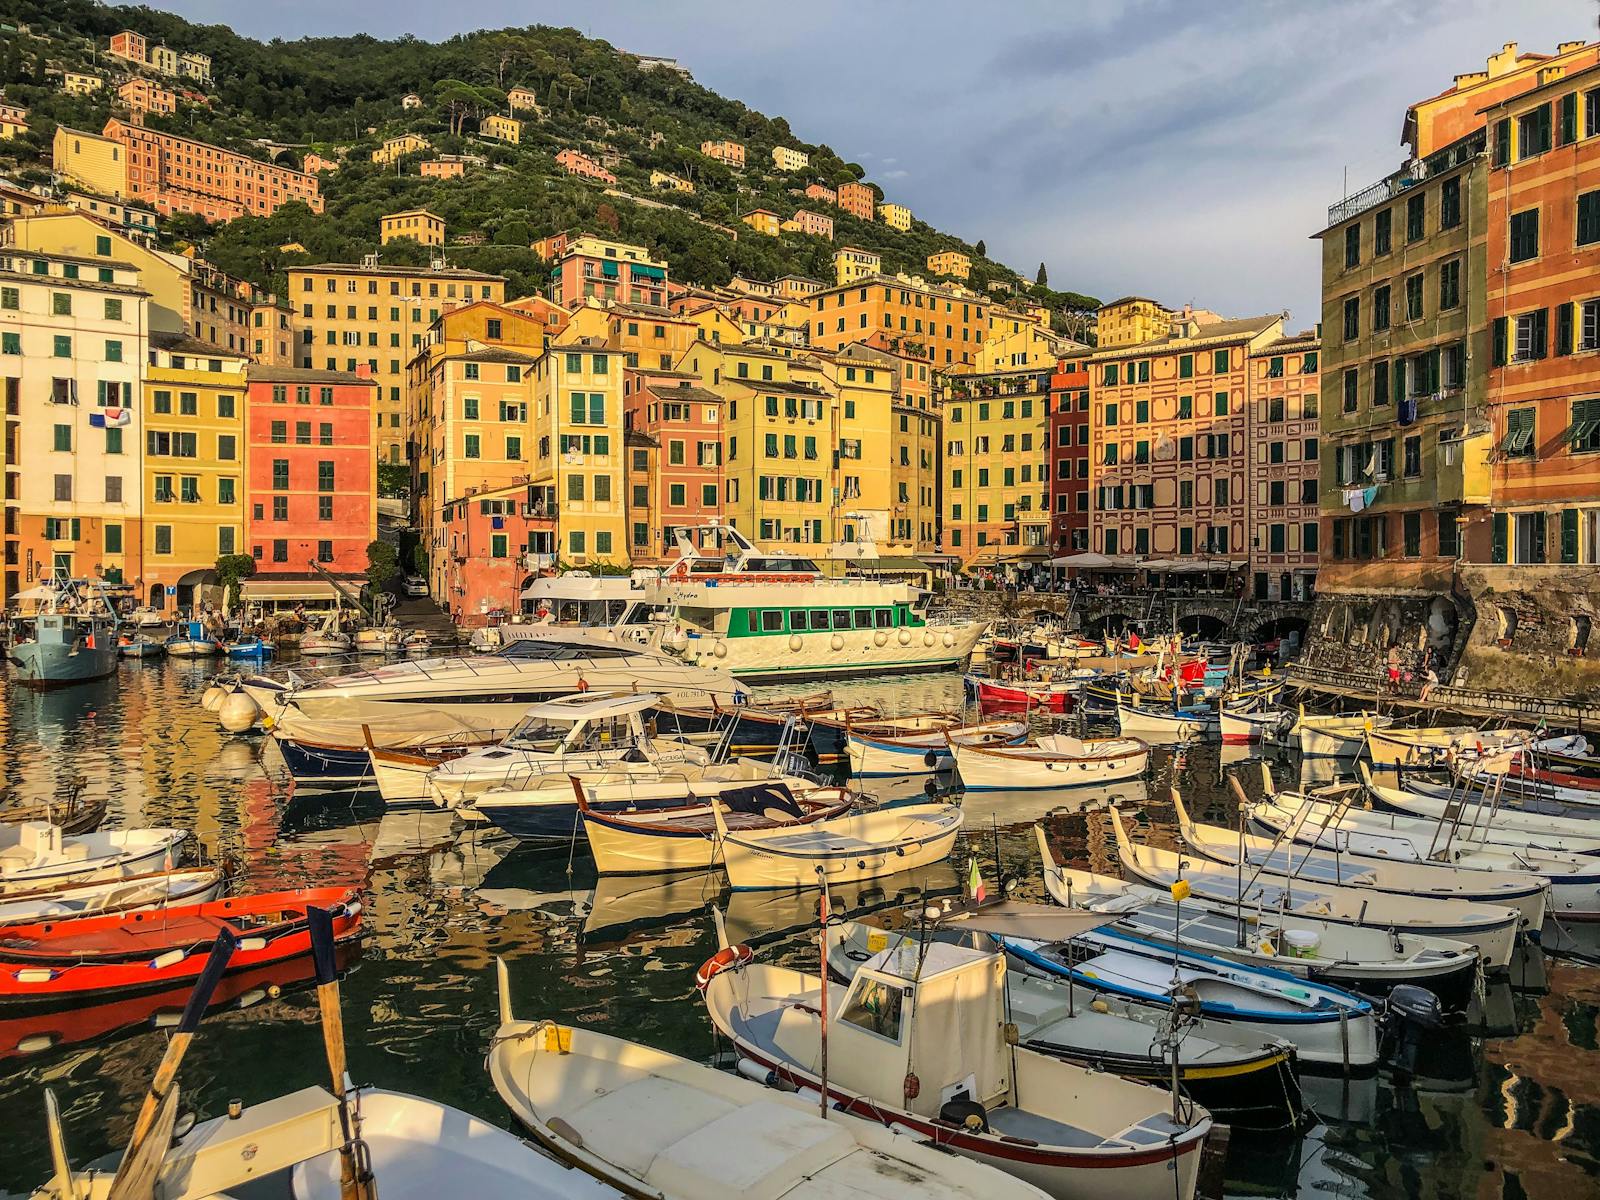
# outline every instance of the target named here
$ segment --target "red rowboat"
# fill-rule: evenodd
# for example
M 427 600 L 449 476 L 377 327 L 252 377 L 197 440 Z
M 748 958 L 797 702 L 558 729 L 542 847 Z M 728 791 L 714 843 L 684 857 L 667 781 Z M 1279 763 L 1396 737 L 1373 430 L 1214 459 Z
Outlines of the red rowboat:
M 191 981 L 203 971 L 213 942 L 225 930 L 241 942 L 228 965 L 230 973 L 309 954 L 311 942 L 305 913 L 308 906 L 323 907 L 332 913 L 335 938 L 340 942 L 359 936 L 362 910 L 356 889 L 332 888 L 296 890 L 230 898 L 199 904 L 9 927 L 0 936 L 0 1003 L 69 1005 L 121 992 L 156 990 Z
M 1019 709 L 1038 708 L 1056 712 L 1069 712 L 1075 708 L 1083 681 L 1004 681 L 979 678 L 975 684 L 981 708 Z

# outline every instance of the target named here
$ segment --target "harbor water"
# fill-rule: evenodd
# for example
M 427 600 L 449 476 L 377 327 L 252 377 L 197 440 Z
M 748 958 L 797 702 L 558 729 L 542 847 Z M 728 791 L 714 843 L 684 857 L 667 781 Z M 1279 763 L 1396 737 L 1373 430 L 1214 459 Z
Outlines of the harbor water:
M 518 1015 L 587 1025 L 701 1060 L 727 1063 L 693 987 L 694 970 L 717 949 L 710 909 L 725 907 L 731 936 L 792 965 L 815 965 L 817 893 L 730 893 L 717 874 L 597 879 L 582 845 L 524 848 L 439 812 L 386 815 L 375 792 L 294 793 L 269 738 L 228 736 L 198 702 L 215 665 L 200 662 L 124 662 L 112 679 L 39 695 L 8 684 L 0 701 L 0 803 L 33 801 L 76 790 L 110 800 L 109 828 L 167 825 L 193 829 L 209 855 L 237 861 L 245 890 L 338 883 L 364 889 L 368 935 L 350 959 L 342 990 L 351 1075 L 356 1081 L 415 1092 L 510 1126 L 482 1063 L 496 1017 L 494 958 L 509 961 Z M 1234 1133 L 1224 1166 L 1224 1193 L 1236 1197 L 1600 1197 L 1600 966 L 1533 950 L 1483 993 L 1473 1025 L 1430 1036 L 1413 1072 L 1306 1082 L 1318 1120 L 1300 1133 Z M 73 1160 L 79 1164 L 120 1147 L 166 1041 L 161 1026 L 183 1006 L 182 993 L 42 1015 L 0 1011 L 0 1191 L 25 1194 L 49 1175 L 42 1092 L 55 1090 Z M 186 1104 L 205 1116 L 327 1080 L 308 961 L 259 978 L 233 979 L 184 1060 L 180 1081 Z M 974 855 L 990 888 L 1014 878 L 1018 896 L 1044 899 L 1033 825 L 1042 820 L 1054 846 L 1076 864 L 1117 874 L 1109 823 L 1101 811 L 1077 811 L 1091 795 L 985 792 L 967 800 L 965 834 L 947 865 L 834 893 L 845 908 L 958 890 Z M 1248 792 L 1260 789 L 1259 769 L 1242 748 L 1212 746 L 1156 753 L 1145 801 L 1125 802 L 1147 839 L 1168 847 L 1177 841 L 1169 790 L 1176 785 L 1201 819 L 1233 825 L 1236 808 L 1225 773 L 1236 768 Z M 959 708 L 963 697 L 954 673 L 833 686 L 840 702 L 877 704 L 888 713 Z M 1280 782 L 1299 778 L 1293 759 L 1267 760 Z

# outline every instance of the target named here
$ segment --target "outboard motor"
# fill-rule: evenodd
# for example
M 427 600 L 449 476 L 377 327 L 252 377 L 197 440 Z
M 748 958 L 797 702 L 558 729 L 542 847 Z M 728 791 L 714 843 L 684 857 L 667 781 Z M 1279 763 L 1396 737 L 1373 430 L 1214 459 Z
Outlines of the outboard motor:
M 1419 1059 L 1429 1041 L 1445 1024 L 1443 1004 L 1434 993 L 1418 985 L 1402 984 L 1392 988 L 1385 1004 L 1381 1052 L 1381 1057 L 1396 1070 L 1409 1076 L 1415 1074 Z

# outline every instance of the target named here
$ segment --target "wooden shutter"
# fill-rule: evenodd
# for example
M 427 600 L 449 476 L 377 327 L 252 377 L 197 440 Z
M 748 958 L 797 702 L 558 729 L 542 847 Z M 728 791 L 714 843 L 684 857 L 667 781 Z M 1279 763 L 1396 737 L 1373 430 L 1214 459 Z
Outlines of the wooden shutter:
M 1573 347 L 1573 307 L 1571 303 L 1563 303 L 1556 308 L 1557 318 L 1555 352 L 1557 356 L 1570 355 Z
M 1560 561 L 1565 564 L 1574 564 L 1578 562 L 1578 509 L 1561 509 L 1561 528 Z
M 1493 514 L 1492 530 L 1492 547 L 1491 554 L 1492 562 L 1496 564 L 1505 564 L 1507 560 L 1507 527 L 1508 521 L 1507 514 L 1503 512 L 1497 512 Z
M 1538 309 L 1531 314 L 1533 325 L 1533 334 L 1532 357 L 1537 360 L 1547 357 L 1549 313 L 1549 309 Z
M 1507 340 L 1507 317 L 1500 317 L 1495 319 L 1493 326 L 1493 337 L 1492 360 L 1493 366 L 1506 366 L 1508 353 Z

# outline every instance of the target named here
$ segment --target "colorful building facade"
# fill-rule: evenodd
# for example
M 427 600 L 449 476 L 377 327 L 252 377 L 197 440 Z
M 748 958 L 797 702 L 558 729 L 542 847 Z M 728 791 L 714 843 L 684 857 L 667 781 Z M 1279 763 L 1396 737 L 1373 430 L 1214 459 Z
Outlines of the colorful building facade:
M 1049 446 L 1049 468 L 1050 545 L 1054 558 L 1089 551 L 1091 507 L 1090 472 L 1090 436 L 1091 376 L 1087 352 L 1058 362 L 1050 378 L 1049 412 L 1046 433 Z

